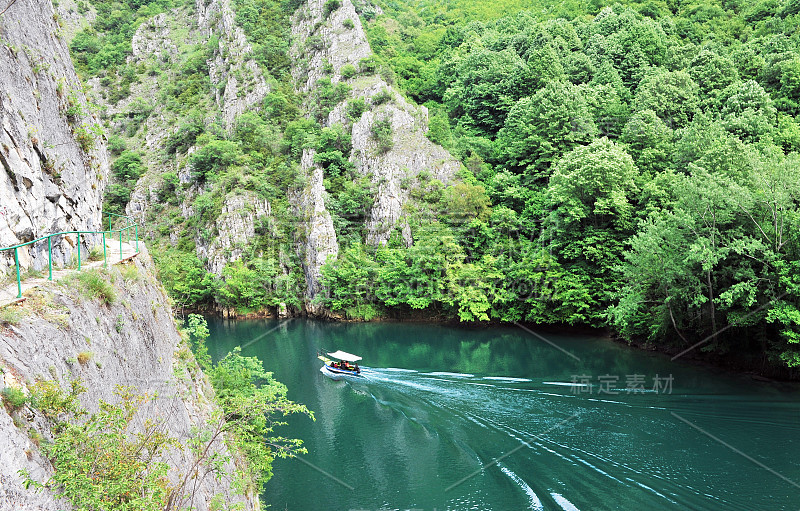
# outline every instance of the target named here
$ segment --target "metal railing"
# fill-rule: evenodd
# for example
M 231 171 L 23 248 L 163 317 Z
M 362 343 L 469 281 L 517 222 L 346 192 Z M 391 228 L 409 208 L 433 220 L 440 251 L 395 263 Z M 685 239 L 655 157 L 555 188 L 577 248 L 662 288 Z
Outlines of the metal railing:
M 128 242 L 131 242 L 131 229 L 135 238 L 136 255 L 139 253 L 138 234 L 138 224 L 135 223 L 132 218 L 122 215 L 107 213 L 109 220 L 109 229 L 106 231 L 66 231 L 52 234 L 45 236 L 20 244 L 4 248 L 0 248 L 0 253 L 13 249 L 15 263 L 17 287 L 18 291 L 17 298 L 21 298 L 22 294 L 21 275 L 18 249 L 47 239 L 48 247 L 48 263 L 49 273 L 48 280 L 52 281 L 53 275 L 52 238 L 58 236 L 62 236 L 74 234 L 77 235 L 77 270 L 81 271 L 81 234 L 101 234 L 103 250 L 104 266 L 108 267 L 108 260 L 106 246 L 107 234 L 113 241 L 114 237 L 114 233 L 119 233 L 120 261 L 123 259 L 123 252 L 122 248 L 123 238 L 123 232 L 127 230 Z M 127 225 L 115 230 L 112 229 L 112 221 L 113 217 L 123 218 L 127 220 Z

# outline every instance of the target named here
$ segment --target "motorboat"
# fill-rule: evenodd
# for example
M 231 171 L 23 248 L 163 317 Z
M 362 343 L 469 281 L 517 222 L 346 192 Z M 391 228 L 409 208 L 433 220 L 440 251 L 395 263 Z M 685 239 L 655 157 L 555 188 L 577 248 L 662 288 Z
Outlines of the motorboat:
M 337 351 L 324 354 L 318 354 L 318 358 L 325 364 L 319 369 L 323 374 L 334 379 L 342 376 L 361 377 L 361 370 L 357 362 L 363 359 L 362 357 L 338 350 Z

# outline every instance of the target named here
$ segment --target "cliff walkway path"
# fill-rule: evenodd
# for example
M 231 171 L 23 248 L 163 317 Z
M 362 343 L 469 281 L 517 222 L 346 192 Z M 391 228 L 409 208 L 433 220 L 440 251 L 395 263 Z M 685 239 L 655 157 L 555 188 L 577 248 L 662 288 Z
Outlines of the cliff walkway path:
M 22 244 L 0 249 L 0 255 L 7 251 L 14 251 L 14 273 L 9 280 L 0 273 L 0 308 L 25 300 L 25 292 L 83 270 L 105 267 L 127 261 L 137 256 L 144 247 L 143 242 L 138 239 L 138 226 L 127 216 L 109 214 L 109 231 L 74 231 L 52 234 Z M 87 257 L 81 255 L 86 250 L 75 250 L 74 263 L 62 269 L 54 269 L 52 258 L 52 237 L 68 235 L 77 236 L 79 248 L 81 235 L 101 235 L 103 240 L 97 252 Z M 18 249 L 39 242 L 48 243 L 48 266 L 41 271 L 22 274 Z M 118 229 L 111 229 L 112 217 L 117 217 L 125 220 L 126 224 Z

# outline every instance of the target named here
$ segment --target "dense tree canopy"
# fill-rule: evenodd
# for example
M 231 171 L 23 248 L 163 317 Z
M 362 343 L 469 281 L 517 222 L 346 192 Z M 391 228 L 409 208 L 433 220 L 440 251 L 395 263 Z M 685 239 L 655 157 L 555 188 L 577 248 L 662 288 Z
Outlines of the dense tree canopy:
M 426 259 L 415 251 L 429 244 L 430 228 L 418 233 L 411 248 L 346 251 L 326 268 L 326 281 L 337 298 L 328 305 L 359 313 L 340 299 L 347 295 L 346 261 L 358 253 L 366 287 L 399 288 L 426 275 L 425 299 L 387 298 L 385 293 L 361 293 L 358 304 L 380 309 L 443 307 L 441 312 L 472 320 L 525 320 L 611 326 L 624 337 L 680 347 L 712 335 L 704 350 L 719 353 L 743 350 L 779 365 L 798 366 L 798 297 L 791 271 L 800 256 L 792 227 L 797 223 L 800 193 L 794 180 L 800 131 L 797 121 L 800 80 L 797 2 L 781 1 L 751 5 L 724 3 L 674 5 L 632 2 L 611 5 L 562 3 L 527 12 L 521 2 L 440 4 L 425 2 L 383 4 L 385 14 L 364 18 L 376 55 L 399 71 L 399 84 L 410 97 L 448 115 L 448 127 L 437 124 L 433 137 L 462 158 L 468 170 L 462 178 L 486 189 L 491 212 L 454 224 L 439 216 L 451 237 L 438 262 L 438 272 L 423 272 L 411 262 Z M 456 306 L 461 296 L 475 307 L 469 314 Z M 404 260 L 403 272 L 381 273 L 383 267 L 394 267 Z

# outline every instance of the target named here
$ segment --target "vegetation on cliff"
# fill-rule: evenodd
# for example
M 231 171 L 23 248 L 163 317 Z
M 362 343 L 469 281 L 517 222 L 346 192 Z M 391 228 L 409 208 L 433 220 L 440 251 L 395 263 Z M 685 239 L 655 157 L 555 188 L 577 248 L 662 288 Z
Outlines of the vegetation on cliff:
M 295 412 L 314 416 L 307 408 L 286 398 L 286 387 L 273 379 L 257 358 L 241 356 L 238 348 L 213 367 L 203 344 L 208 332 L 202 316 L 191 315 L 183 337 L 197 353 L 197 362 L 181 345 L 175 367 L 177 379 L 203 386 L 198 364 L 204 369 L 214 389 L 217 407 L 206 409 L 205 419 L 183 442 L 170 433 L 166 417 L 146 418 L 147 412 L 140 412 L 150 403 L 157 403 L 158 395 L 142 395 L 138 388 L 118 386 L 113 402 L 100 401 L 96 412 L 90 413 L 77 399 L 87 390 L 79 380 L 73 380 L 67 391 L 56 381 L 40 380 L 31 386 L 30 395 L 3 393 L 3 403 L 21 427 L 25 425 L 29 436 L 48 458 L 53 468 L 52 476 L 43 482 L 24 472 L 25 485 L 39 490 L 47 489 L 63 497 L 77 509 L 94 510 L 176 510 L 193 509 L 197 500 L 210 498 L 209 509 L 245 509 L 243 501 L 261 492 L 272 475 L 272 462 L 276 457 L 283 458 L 306 452 L 300 440 L 276 436 L 274 428 L 286 425 L 282 418 Z M 226 479 L 230 485 L 230 492 L 211 496 L 197 494 L 205 478 Z M 41 419 L 26 425 L 19 410 L 26 405 L 31 407 L 27 415 Z M 77 362 L 86 365 L 79 354 Z

